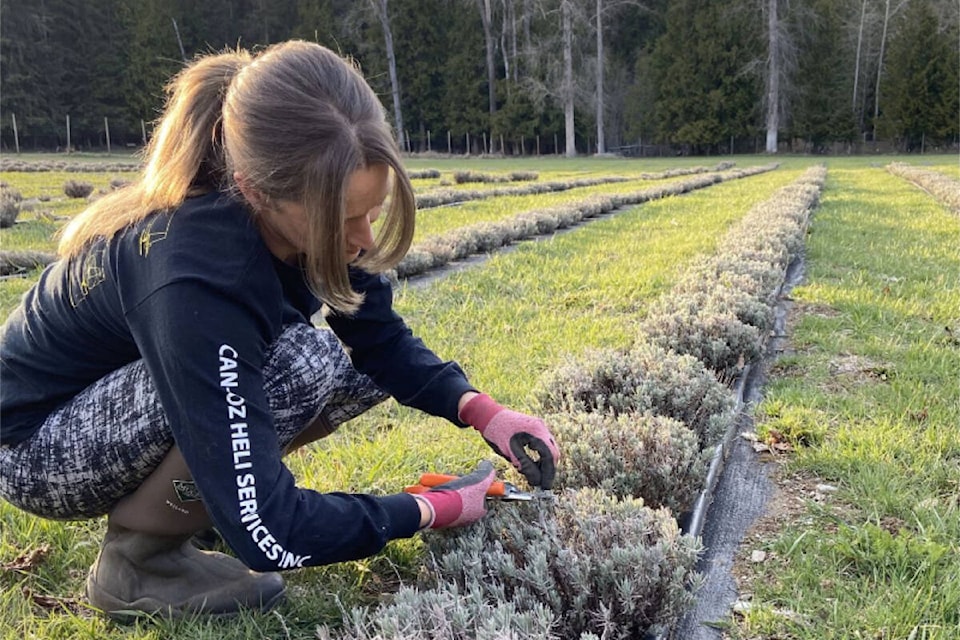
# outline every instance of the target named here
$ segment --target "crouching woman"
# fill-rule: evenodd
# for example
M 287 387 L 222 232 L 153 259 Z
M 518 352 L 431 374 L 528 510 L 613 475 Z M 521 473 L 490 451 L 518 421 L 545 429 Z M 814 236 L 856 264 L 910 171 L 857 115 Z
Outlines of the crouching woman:
M 390 539 L 413 536 L 419 529 L 467 525 L 484 515 L 483 496 L 495 473 L 489 462 L 455 482 L 418 496 L 320 493 L 298 486 L 281 458 L 291 450 L 322 437 L 388 397 L 463 427 L 471 426 L 534 485 L 550 488 L 559 453 L 543 421 L 505 408 L 472 386 L 457 363 L 442 361 L 414 335 L 392 308 L 392 289 L 382 273 L 399 262 L 413 238 L 415 200 L 379 100 L 353 65 L 319 45 L 296 41 L 273 46 L 254 57 L 242 50 L 202 57 L 185 68 L 171 83 L 166 107 L 137 182 L 95 202 L 68 225 L 59 245 L 60 260 L 49 266 L 3 326 L 0 342 L 0 496 L 19 508 L 47 519 L 108 518 L 106 536 L 86 582 L 89 601 L 104 611 L 229 614 L 243 607 L 266 610 L 283 596 L 282 570 L 361 558 L 379 552 Z M 215 526 L 237 557 L 197 549 L 190 537 Z M 310 323 L 323 304 L 330 309 L 325 328 Z

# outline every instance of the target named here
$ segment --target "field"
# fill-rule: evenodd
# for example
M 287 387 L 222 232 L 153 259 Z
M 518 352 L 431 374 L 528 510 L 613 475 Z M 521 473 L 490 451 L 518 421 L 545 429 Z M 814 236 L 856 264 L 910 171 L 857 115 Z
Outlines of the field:
M 562 498 L 584 488 L 591 470 L 623 481 L 603 488 L 617 503 L 596 496 L 597 521 L 610 529 L 644 523 L 662 533 L 652 541 L 614 539 L 609 543 L 633 560 L 614 577 L 584 570 L 585 587 L 598 601 L 575 604 L 542 598 L 546 612 L 518 617 L 530 574 L 499 584 L 500 560 L 522 566 L 526 552 L 504 560 L 492 552 L 475 559 L 487 573 L 448 575 L 433 560 L 470 541 L 492 550 L 499 529 L 519 529 L 517 505 L 493 504 L 488 524 L 453 537 L 427 536 L 395 542 L 373 559 L 287 573 L 288 601 L 269 615 L 243 615 L 230 621 L 144 619 L 122 626 L 95 615 L 82 602 L 83 581 L 106 523 L 44 521 L 0 503 L 0 626 L 5 638 L 402 638 L 430 625 L 430 611 L 467 622 L 427 637 L 554 637 L 638 637 L 647 631 L 667 636 L 693 587 L 696 541 L 676 530 L 675 517 L 692 506 L 710 454 L 734 425 L 726 397 L 746 364 L 763 367 L 759 357 L 787 262 L 805 256 L 805 279 L 793 292 L 787 351 L 770 365 L 764 399 L 744 409 L 756 418 L 758 441 L 778 467 L 779 493 L 743 546 L 734 571 L 751 605 L 717 624 L 741 638 L 960 638 L 960 319 L 960 218 L 947 204 L 886 169 L 895 160 L 958 180 L 956 156 L 827 159 L 815 159 L 748 157 L 724 158 L 732 167 L 711 159 L 409 159 L 408 171 L 440 173 L 413 180 L 422 207 L 409 263 L 396 288 L 396 307 L 414 331 L 442 357 L 460 361 L 478 387 L 515 409 L 552 416 L 562 450 L 578 452 L 565 468 L 557 515 L 583 513 Z M 479 437 L 390 402 L 286 460 L 303 487 L 392 494 L 427 470 L 465 472 L 491 453 Z M 131 173 L 95 170 L 103 159 L 89 158 L 91 172 L 2 172 L 0 179 L 34 202 L 14 227 L 0 231 L 0 250 L 53 252 L 56 229 L 86 203 L 63 196 L 63 182 L 80 179 L 104 190 Z M 489 581 L 506 590 L 512 613 L 488 598 L 475 608 L 444 599 Z M 32 270 L 0 280 L 0 317 L 6 317 L 39 273 Z M 603 441 L 626 443 L 616 462 L 592 458 L 583 424 L 595 426 Z M 577 529 L 544 541 L 575 546 L 587 565 L 607 562 Z M 457 184 L 458 170 L 498 176 L 535 171 L 536 180 Z M 602 400 L 573 399 L 573 388 L 591 390 L 605 374 Z M 632 375 L 661 392 L 644 398 L 623 384 Z M 678 577 L 646 580 L 651 568 L 675 570 Z M 706 411 L 715 385 L 725 397 Z M 540 193 L 518 192 L 548 183 L 559 186 Z M 502 476 L 521 483 L 502 463 Z M 700 334 L 715 338 L 708 350 Z M 651 548 L 666 554 L 651 561 Z

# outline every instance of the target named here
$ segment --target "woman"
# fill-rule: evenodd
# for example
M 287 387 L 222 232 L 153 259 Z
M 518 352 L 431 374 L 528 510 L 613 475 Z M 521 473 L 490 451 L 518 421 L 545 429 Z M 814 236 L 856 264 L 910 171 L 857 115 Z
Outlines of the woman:
M 442 361 L 413 335 L 393 309 L 391 288 L 381 272 L 398 264 L 413 236 L 415 199 L 378 99 L 355 68 L 320 45 L 289 41 L 254 56 L 240 51 L 200 58 L 174 78 L 165 112 L 149 148 L 142 180 L 96 202 L 69 224 L 60 242 L 60 260 L 49 267 L 4 325 L 0 339 L 0 494 L 14 505 L 44 518 L 73 519 L 108 515 L 108 530 L 87 582 L 88 600 L 103 611 L 230 614 L 242 607 L 269 608 L 283 596 L 282 570 L 360 558 L 376 553 L 389 541 L 425 529 L 466 525 L 484 515 L 484 494 L 495 473 L 488 461 L 469 475 L 421 496 L 320 493 L 296 487 L 282 455 L 322 436 L 388 397 L 464 427 L 472 426 L 533 485 L 551 488 L 558 449 L 542 420 L 505 409 L 473 387 L 457 364 Z M 195 549 L 190 536 L 214 525 L 239 558 Z M 309 324 L 323 302 L 330 331 Z M 375 238 L 371 226 L 383 212 L 385 218 Z

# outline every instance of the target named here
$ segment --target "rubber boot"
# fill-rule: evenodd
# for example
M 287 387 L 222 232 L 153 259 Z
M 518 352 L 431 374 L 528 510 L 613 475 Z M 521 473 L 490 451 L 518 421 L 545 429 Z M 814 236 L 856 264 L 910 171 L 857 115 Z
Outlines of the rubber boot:
M 195 614 L 226 616 L 236 614 L 241 608 L 266 611 L 282 600 L 285 590 L 283 580 L 279 573 L 259 573 L 251 571 L 240 561 L 223 553 L 202 551 L 190 544 L 191 535 L 161 536 L 138 532 L 109 524 L 99 555 L 89 573 L 86 585 L 87 598 L 93 606 L 116 618 L 126 618 L 139 612 L 152 613 L 173 617 Z

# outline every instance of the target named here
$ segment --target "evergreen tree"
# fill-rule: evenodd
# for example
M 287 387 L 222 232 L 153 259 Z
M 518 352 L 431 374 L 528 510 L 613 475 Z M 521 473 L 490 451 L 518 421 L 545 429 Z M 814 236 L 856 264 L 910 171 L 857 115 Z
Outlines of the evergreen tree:
M 63 109 L 59 102 L 60 97 L 58 89 L 62 75 L 61 61 L 55 56 L 56 35 L 53 30 L 55 18 L 47 3 L 37 3 L 30 0 L 4 0 L 0 5 L 0 55 L 3 65 L 2 90 L 0 94 L 0 111 L 3 115 L 4 142 L 8 147 L 13 147 L 12 116 L 16 115 L 21 145 L 50 147 L 59 145 L 57 120 L 62 123 Z
M 761 58 L 759 13 L 730 0 L 682 0 L 671 4 L 667 12 L 666 29 L 654 52 L 654 63 L 659 95 L 656 111 L 659 138 L 670 142 L 688 146 L 693 152 L 712 152 L 728 148 L 730 138 L 755 135 L 758 129 L 759 107 L 761 103 L 761 88 L 758 75 L 750 72 L 750 61 Z
M 814 0 L 806 20 L 799 25 L 799 55 L 795 93 L 790 103 L 792 107 L 792 134 L 810 144 L 814 152 L 821 152 L 827 143 L 836 141 L 851 142 L 857 137 L 855 114 L 850 102 L 849 75 L 849 49 L 843 39 L 844 21 L 843 7 L 834 0 Z
M 899 137 L 905 150 L 919 150 L 923 141 L 951 141 L 958 133 L 957 117 L 960 112 L 958 85 L 957 29 L 955 24 L 942 30 L 930 0 L 912 0 L 901 17 L 896 34 L 891 38 L 887 66 L 887 83 L 881 94 L 884 113 L 882 124 L 885 133 Z

